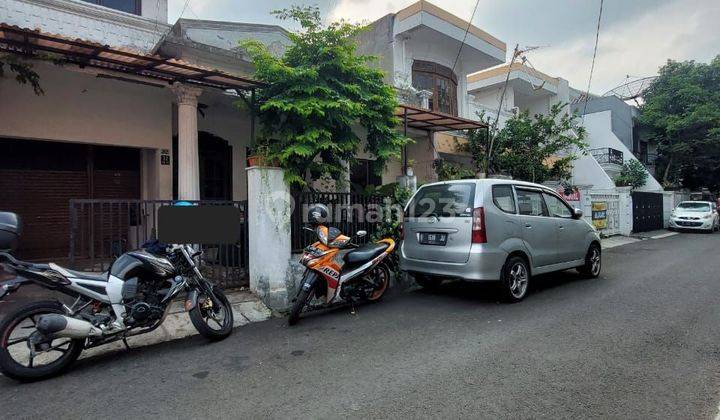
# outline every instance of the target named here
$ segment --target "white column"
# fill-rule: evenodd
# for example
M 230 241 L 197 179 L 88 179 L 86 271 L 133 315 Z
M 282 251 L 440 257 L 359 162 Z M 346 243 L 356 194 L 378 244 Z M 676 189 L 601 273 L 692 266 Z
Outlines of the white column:
M 199 183 L 199 164 L 197 118 L 197 111 L 198 97 L 202 94 L 202 89 L 175 83 L 170 87 L 177 97 L 178 115 L 178 199 L 185 200 L 200 200 Z

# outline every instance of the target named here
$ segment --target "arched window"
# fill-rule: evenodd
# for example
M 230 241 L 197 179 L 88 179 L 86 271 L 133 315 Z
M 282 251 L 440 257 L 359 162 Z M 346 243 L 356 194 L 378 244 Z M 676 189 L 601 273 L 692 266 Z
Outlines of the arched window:
M 417 89 L 428 90 L 433 94 L 430 100 L 430 109 L 434 111 L 438 111 L 453 115 L 458 115 L 457 104 L 457 78 L 450 68 L 431 62 L 415 60 L 412 67 L 412 84 Z

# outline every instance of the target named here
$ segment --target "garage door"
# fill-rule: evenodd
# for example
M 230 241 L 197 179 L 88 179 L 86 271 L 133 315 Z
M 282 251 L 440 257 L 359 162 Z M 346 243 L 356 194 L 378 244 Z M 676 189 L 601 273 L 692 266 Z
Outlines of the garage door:
M 67 258 L 69 251 L 70 222 L 69 217 L 69 203 L 70 199 L 99 198 L 135 199 L 140 197 L 140 155 L 137 149 L 37 141 L 1 139 L 0 144 L 0 210 L 16 212 L 22 217 L 24 229 L 18 256 L 25 259 L 56 260 Z

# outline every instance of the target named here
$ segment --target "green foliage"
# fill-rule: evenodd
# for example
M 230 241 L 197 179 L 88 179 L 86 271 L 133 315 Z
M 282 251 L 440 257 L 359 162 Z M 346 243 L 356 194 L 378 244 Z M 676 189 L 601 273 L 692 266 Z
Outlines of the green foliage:
M 494 138 L 490 163 L 490 173 L 505 173 L 516 179 L 541 183 L 550 179 L 566 179 L 571 176 L 572 162 L 578 157 L 577 153 L 585 153 L 587 146 L 584 140 L 586 135 L 584 127 L 580 126 L 576 116 L 565 113 L 565 104 L 554 104 L 547 115 L 537 114 L 531 117 L 526 110 L 508 119 L 502 129 L 489 133 L 484 130 L 476 130 L 468 132 L 468 141 L 464 147 L 471 155 L 478 171 L 485 171 L 489 140 L 488 135 Z M 487 120 L 482 113 L 479 118 Z
M 370 240 L 376 241 L 383 238 L 392 238 L 396 243 L 396 247 L 400 245 L 400 232 L 403 220 L 403 212 L 405 206 L 414 192 L 408 188 L 395 184 L 390 190 L 384 189 L 378 192 L 385 192 L 382 208 L 382 219 L 377 223 L 376 231 Z M 389 263 L 395 273 L 396 278 L 400 277 L 399 264 L 399 255 L 397 250 L 389 256 L 390 261 Z
M 648 174 L 646 169 L 642 163 L 634 159 L 629 159 L 623 166 L 620 175 L 615 180 L 616 186 L 630 186 L 634 189 L 645 185 L 648 178 Z
M 43 95 L 44 91 L 39 82 L 39 76 L 33 69 L 32 64 L 22 61 L 16 56 L 12 54 L 7 54 L 5 55 L 0 55 L 0 78 L 5 76 L 5 67 L 7 66 L 10 72 L 14 74 L 17 82 L 24 85 L 29 83 L 36 95 Z
M 438 176 L 438 180 L 443 181 L 474 178 L 475 178 L 475 171 L 470 168 L 463 167 L 457 164 L 441 159 L 436 159 L 433 163 L 433 167 Z
M 652 142 L 657 145 L 658 157 L 657 163 L 658 174 L 662 175 L 663 184 L 681 185 L 692 189 L 707 187 L 713 190 L 720 190 L 720 117 L 720 56 L 717 56 L 708 64 L 691 61 L 679 62 L 670 60 L 659 70 L 659 76 L 644 93 L 639 120 L 641 127 L 641 138 Z
M 316 179 L 323 175 L 340 180 L 347 171 L 345 163 L 352 163 L 361 140 L 352 129 L 358 126 L 366 135 L 366 151 L 375 156 L 375 170 L 380 172 L 390 158 L 399 158 L 403 145 L 408 141 L 395 130 L 400 121 L 393 114 L 398 105 L 393 88 L 384 82 L 382 72 L 370 65 L 374 58 L 355 54 L 355 36 L 364 28 L 341 21 L 326 25 L 322 24 L 318 7 L 294 7 L 273 12 L 279 19 L 297 21 L 303 30 L 290 34 L 292 44 L 280 58 L 274 57 L 262 43 L 255 41 L 242 43 L 255 65 L 257 79 L 268 82 L 269 86 L 258 91 L 258 114 L 262 127 L 260 142 L 266 144 L 271 155 L 285 170 L 286 181 L 296 187 L 304 187 L 309 179 Z

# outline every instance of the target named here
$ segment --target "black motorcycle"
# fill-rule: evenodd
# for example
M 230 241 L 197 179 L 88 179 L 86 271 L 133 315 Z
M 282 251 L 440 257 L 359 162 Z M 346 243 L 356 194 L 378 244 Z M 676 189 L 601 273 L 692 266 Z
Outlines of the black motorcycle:
M 196 262 L 201 253 L 187 245 L 167 246 L 154 242 L 143 249 L 125 253 L 115 260 L 107 273 L 75 271 L 53 263 L 41 264 L 19 261 L 7 252 L 0 252 L 0 279 L 10 279 L 0 283 L 0 298 L 16 291 L 25 284 L 33 283 L 71 297 L 75 301 L 69 306 L 58 301 L 39 301 L 30 303 L 4 318 L 0 326 L 0 371 L 7 376 L 19 380 L 35 380 L 57 374 L 74 362 L 83 350 L 152 331 L 163 323 L 172 300 L 182 292 L 186 292 L 185 308 L 193 325 L 201 335 L 211 340 L 220 340 L 230 335 L 233 327 L 233 315 L 230 303 L 223 292 L 203 277 Z M 20 220 L 14 213 L 0 212 L 0 250 L 14 250 L 20 235 Z

